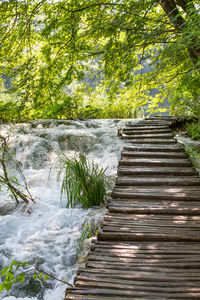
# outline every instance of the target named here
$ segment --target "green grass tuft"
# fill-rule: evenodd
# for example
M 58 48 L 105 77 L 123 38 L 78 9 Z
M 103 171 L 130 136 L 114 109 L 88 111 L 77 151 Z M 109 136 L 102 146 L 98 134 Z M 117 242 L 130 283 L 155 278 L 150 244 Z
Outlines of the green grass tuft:
M 186 129 L 188 134 L 192 139 L 196 140 L 200 140 L 200 121 L 197 123 L 195 123 L 187 124 Z
M 63 198 L 64 194 L 67 196 L 67 203 L 66 207 L 75 207 L 81 204 L 84 208 L 88 208 L 94 206 L 98 206 L 102 203 L 105 203 L 107 189 L 110 187 L 110 180 L 105 174 L 106 169 L 100 168 L 93 162 L 89 162 L 85 155 L 79 154 L 78 158 L 74 157 L 74 158 L 63 157 L 62 162 L 62 167 L 59 173 L 59 178 L 62 173 L 64 176 L 61 187 L 61 198 Z
M 189 146 L 185 148 L 185 150 L 193 164 L 195 168 L 200 169 L 200 152 L 198 148 L 194 146 Z

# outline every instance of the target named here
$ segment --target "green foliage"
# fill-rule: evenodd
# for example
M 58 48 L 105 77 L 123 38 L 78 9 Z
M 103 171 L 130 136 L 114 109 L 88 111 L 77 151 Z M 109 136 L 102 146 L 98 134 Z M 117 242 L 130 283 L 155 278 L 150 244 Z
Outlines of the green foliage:
M 99 166 L 93 162 L 89 162 L 85 155 L 80 154 L 78 158 L 74 157 L 75 158 L 62 157 L 62 167 L 59 173 L 59 179 L 61 174 L 65 175 L 64 176 L 61 187 L 61 198 L 65 193 L 67 197 L 67 203 L 66 207 L 74 207 L 80 204 L 85 208 L 99 205 L 105 201 L 107 188 L 109 187 L 110 180 L 108 178 L 105 174 L 105 169 L 97 167 Z
M 4 75 L 0 79 L 0 88 L 2 95 L 11 96 L 10 101 L 7 97 L 5 102 L 0 98 L 0 118 L 10 121 L 9 110 L 13 120 L 24 120 L 34 118 L 48 118 L 127 117 L 132 117 L 146 105 L 149 104 L 149 112 L 153 112 L 164 99 L 168 99 L 171 114 L 194 115 L 199 115 L 200 107 L 199 101 L 200 95 L 200 40 L 199 36 L 200 24 L 199 1 L 167 1 L 120 0 L 101 2 L 94 0 L 72 0 L 48 1 L 30 0 L 28 6 L 25 0 L 19 1 L 0 1 L 0 72 Z M 150 90 L 155 88 L 159 91 L 156 98 L 150 96 Z M 143 66 L 147 61 L 150 67 L 148 72 L 144 72 Z M 133 96 L 130 101 L 129 94 Z
M 1 292 L 6 289 L 7 291 L 11 289 L 12 285 L 18 282 L 23 284 L 26 274 L 31 271 L 37 272 L 33 274 L 33 276 L 34 280 L 39 279 L 48 280 L 49 278 L 50 277 L 41 272 L 39 272 L 34 268 L 29 269 L 33 265 L 26 262 L 12 261 L 12 263 L 8 266 L 1 269 L 1 276 L 2 282 L 0 285 L 0 292 Z M 22 267 L 23 269 L 23 271 L 19 273 L 19 271 Z
M 194 146 L 192 147 L 186 147 L 186 152 L 190 158 L 195 168 L 200 169 L 200 152 L 198 148 Z
M 186 125 L 186 129 L 188 134 L 192 139 L 196 140 L 200 140 L 200 120 L 199 122 L 189 123 Z
M 98 227 L 95 224 L 94 220 L 88 221 L 87 219 L 86 222 L 82 223 L 82 233 L 79 239 L 78 240 L 78 252 L 81 252 L 83 250 L 84 242 L 87 239 L 91 238 L 91 237 L 96 235 L 98 231 Z

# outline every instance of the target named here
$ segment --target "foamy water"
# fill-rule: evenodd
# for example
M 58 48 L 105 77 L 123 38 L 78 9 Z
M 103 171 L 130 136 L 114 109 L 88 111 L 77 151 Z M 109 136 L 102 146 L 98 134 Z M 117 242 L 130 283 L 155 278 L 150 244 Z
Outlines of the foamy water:
M 88 158 L 96 162 L 100 167 L 107 168 L 106 174 L 115 178 L 118 161 L 124 144 L 117 136 L 117 129 L 125 124 L 124 120 L 102 120 L 78 121 L 54 121 L 49 120 L 15 125 L 0 125 L 0 135 L 10 135 L 10 144 L 13 154 L 20 163 L 32 195 L 37 199 L 36 204 L 31 208 L 32 212 L 28 214 L 19 208 L 6 215 L 6 209 L 13 205 L 5 191 L 0 193 L 0 207 L 1 211 L 0 222 L 0 268 L 9 265 L 13 260 L 24 261 L 36 264 L 40 269 L 53 274 L 59 278 L 72 283 L 78 265 L 77 258 L 78 240 L 81 235 L 83 224 L 93 221 L 96 225 L 105 213 L 105 209 L 97 208 L 86 210 L 81 208 L 65 209 L 66 200 L 60 201 L 60 186 L 56 179 L 59 166 L 58 157 L 61 152 L 70 155 L 80 151 L 86 153 Z M 52 300 L 63 300 L 66 285 L 50 279 L 45 283 L 33 280 L 29 276 L 22 285 L 16 284 L 11 291 L 0 293 L 0 299 L 9 300 L 33 300 L 37 299 Z

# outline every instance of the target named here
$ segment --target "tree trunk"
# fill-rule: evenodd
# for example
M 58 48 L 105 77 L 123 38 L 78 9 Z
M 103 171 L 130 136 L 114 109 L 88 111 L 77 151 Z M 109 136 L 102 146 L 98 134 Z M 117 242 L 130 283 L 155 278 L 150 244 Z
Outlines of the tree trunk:
M 167 15 L 175 28 L 175 29 L 181 33 L 183 30 L 185 26 L 185 21 L 183 17 L 179 15 L 179 10 L 177 6 L 178 4 L 186 13 L 187 11 L 188 5 L 193 6 L 190 1 L 190 4 L 189 5 L 187 0 L 158 0 L 159 4 L 160 4 L 164 11 Z M 192 42 L 191 43 L 188 47 L 188 51 L 190 56 L 194 63 L 198 60 L 200 54 L 200 50 L 195 48 L 195 47 Z

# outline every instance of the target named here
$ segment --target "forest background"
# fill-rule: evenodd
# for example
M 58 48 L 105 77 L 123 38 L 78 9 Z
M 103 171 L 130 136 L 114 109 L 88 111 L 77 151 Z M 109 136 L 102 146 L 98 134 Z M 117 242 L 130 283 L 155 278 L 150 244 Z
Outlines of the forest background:
M 157 1 L 141 0 L 66 0 L 57 1 L 53 0 L 1 0 L 0 9 L 0 117 L 1 121 L 27 121 L 31 119 L 48 118 L 78 119 L 91 118 L 129 118 L 141 116 L 145 111 L 150 114 L 159 112 L 174 115 L 194 116 L 200 118 L 200 10 L 199 1 L 179 0 L 161 0 Z

